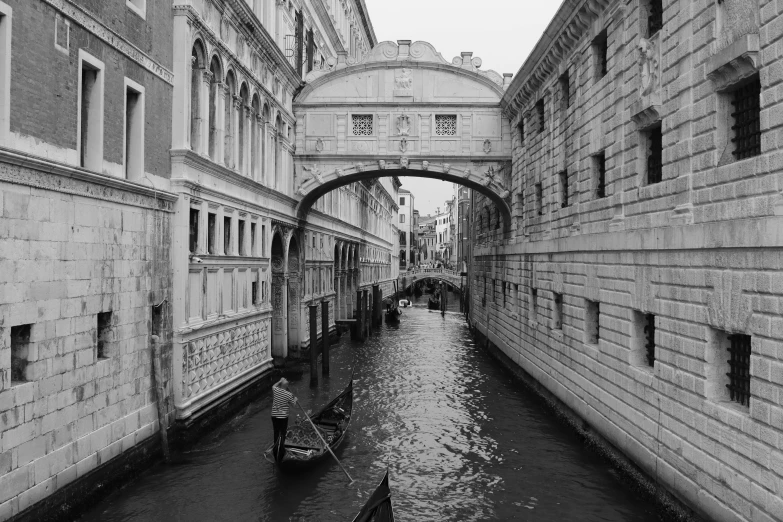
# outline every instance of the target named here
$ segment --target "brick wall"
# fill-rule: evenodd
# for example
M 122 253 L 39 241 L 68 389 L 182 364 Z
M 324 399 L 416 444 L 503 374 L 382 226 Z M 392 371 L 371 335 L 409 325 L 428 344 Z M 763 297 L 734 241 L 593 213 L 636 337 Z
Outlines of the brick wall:
M 506 95 L 515 134 L 512 201 L 516 218 L 510 241 L 493 228 L 491 205 L 476 195 L 474 236 L 478 241 L 471 271 L 472 321 L 504 352 L 664 486 L 712 520 L 783 520 L 783 331 L 778 323 L 783 296 L 780 194 L 779 96 L 780 6 L 774 2 L 664 0 L 664 28 L 656 35 L 646 35 L 646 2 L 589 2 L 570 0 L 560 10 L 573 16 L 555 30 L 559 38 L 568 24 L 577 24 L 581 40 L 559 40 L 567 50 L 544 74 L 537 74 L 547 50 L 537 47 Z M 761 154 L 738 161 L 731 156 L 728 92 L 747 81 L 756 72 L 761 80 Z M 749 406 L 731 401 L 727 388 L 728 335 L 751 336 Z M 662 131 L 662 182 L 650 184 L 645 177 L 647 144 L 644 132 L 660 123 Z M 727 70 L 720 63 L 729 63 L 738 46 L 752 46 L 756 33 L 760 42 L 756 71 L 752 64 Z M 596 75 L 594 41 L 607 28 L 608 66 L 606 76 Z M 651 42 L 657 61 L 649 92 L 640 52 L 643 37 Z M 596 156 L 603 151 L 606 159 L 606 196 L 595 196 Z M 646 359 L 648 313 L 654 315 L 654 364 Z M 564 207 L 560 172 L 568 171 L 569 205 Z M 757 11 L 760 25 L 735 27 L 739 12 L 752 21 Z M 563 103 L 562 76 L 568 72 L 570 104 Z M 543 131 L 537 105 L 543 99 Z M 516 125 L 524 118 L 524 142 Z M 554 321 L 557 308 L 562 309 L 561 326 Z M 598 340 L 592 339 L 596 316 Z

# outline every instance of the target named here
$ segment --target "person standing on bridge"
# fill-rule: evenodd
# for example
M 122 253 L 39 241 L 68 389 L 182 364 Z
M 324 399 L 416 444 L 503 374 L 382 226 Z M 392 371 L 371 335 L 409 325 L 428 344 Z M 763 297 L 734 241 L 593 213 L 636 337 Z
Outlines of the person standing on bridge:
M 297 404 L 297 399 L 289 390 L 289 383 L 285 378 L 281 378 L 278 382 L 273 385 L 273 401 L 271 414 L 274 434 L 273 436 L 274 442 L 273 450 L 275 458 L 278 462 L 282 459 L 285 453 L 284 445 L 287 432 L 289 409 L 290 404 Z

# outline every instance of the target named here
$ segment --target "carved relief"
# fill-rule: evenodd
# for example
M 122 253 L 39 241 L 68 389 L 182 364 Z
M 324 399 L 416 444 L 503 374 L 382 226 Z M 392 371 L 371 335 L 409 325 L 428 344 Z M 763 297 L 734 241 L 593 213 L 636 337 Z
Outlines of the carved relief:
M 483 151 L 487 154 L 489 154 L 492 150 L 492 144 L 490 139 L 485 139 L 483 146 Z
M 654 43 L 641 37 L 638 45 L 641 82 L 640 95 L 645 96 L 651 94 L 657 85 L 658 71 L 658 63 L 657 54 Z
M 302 166 L 303 170 L 308 171 L 311 173 L 309 176 L 303 176 L 302 185 L 311 180 L 311 179 L 316 181 L 320 184 L 323 184 L 324 182 L 322 175 L 322 171 L 315 163 L 312 167 Z
M 408 142 L 407 138 L 402 138 L 400 142 L 400 149 L 402 153 L 407 152 L 408 148 Z
M 394 96 L 413 96 L 412 84 L 413 80 L 411 74 L 411 69 L 404 68 L 399 70 L 395 77 L 395 81 Z
M 337 168 L 339 169 L 335 169 L 334 173 L 336 177 L 341 177 L 344 175 L 344 171 L 345 170 Z
M 316 152 L 322 152 L 324 149 L 324 142 L 322 138 L 318 138 L 316 141 L 315 148 Z
M 410 132 L 410 119 L 408 115 L 402 114 L 397 119 L 397 124 L 398 134 L 404 136 L 408 136 Z
M 381 170 L 385 170 L 386 168 L 386 161 L 384 160 L 379 160 L 379 169 Z
M 423 161 L 422 166 L 422 170 L 426 171 L 429 169 L 429 165 L 430 165 L 428 161 Z
M 409 165 L 409 159 L 406 157 L 404 156 L 400 158 L 400 168 L 403 169 L 407 169 Z
M 446 163 L 442 165 L 443 171 L 443 172 L 447 174 L 449 173 L 451 169 L 451 165 L 447 163 Z

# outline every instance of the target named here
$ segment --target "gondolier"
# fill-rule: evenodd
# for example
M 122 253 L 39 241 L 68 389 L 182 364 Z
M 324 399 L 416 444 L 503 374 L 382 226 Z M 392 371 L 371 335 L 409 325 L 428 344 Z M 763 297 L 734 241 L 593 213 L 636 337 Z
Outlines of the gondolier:
M 273 385 L 273 390 L 272 421 L 274 433 L 273 437 L 275 458 L 279 460 L 285 455 L 285 441 L 288 425 L 289 405 L 297 403 L 297 399 L 289 390 L 289 383 L 285 378 L 281 378 L 278 382 Z

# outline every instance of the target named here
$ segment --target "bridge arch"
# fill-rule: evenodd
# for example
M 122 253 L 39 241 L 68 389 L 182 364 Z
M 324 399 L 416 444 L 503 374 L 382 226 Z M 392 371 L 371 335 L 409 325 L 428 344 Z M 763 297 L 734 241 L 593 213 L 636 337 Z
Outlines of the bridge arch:
M 491 71 L 481 71 L 481 60 L 466 52 L 449 62 L 427 42 L 381 42 L 358 64 L 341 54 L 330 70 L 315 70 L 306 77 L 307 84 L 293 101 L 297 122 L 296 130 L 295 183 L 298 217 L 305 221 L 311 207 L 321 196 L 344 185 L 384 176 L 433 178 L 460 184 L 488 197 L 497 209 L 505 233 L 511 229 L 511 133 L 509 121 L 503 115 L 500 103 L 510 79 Z

